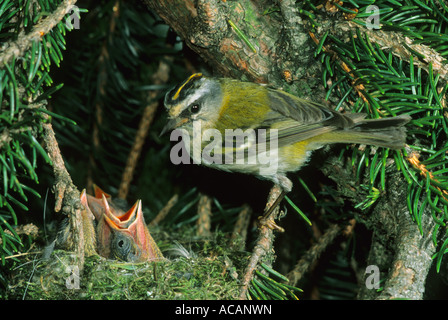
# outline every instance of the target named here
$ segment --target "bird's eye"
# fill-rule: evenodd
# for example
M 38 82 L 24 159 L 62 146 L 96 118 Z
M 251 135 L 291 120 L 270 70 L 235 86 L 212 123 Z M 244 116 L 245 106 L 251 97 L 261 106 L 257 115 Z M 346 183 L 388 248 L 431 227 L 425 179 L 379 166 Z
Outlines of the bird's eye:
M 197 104 L 193 104 L 190 108 L 191 113 L 195 114 L 199 112 L 200 110 L 200 106 Z

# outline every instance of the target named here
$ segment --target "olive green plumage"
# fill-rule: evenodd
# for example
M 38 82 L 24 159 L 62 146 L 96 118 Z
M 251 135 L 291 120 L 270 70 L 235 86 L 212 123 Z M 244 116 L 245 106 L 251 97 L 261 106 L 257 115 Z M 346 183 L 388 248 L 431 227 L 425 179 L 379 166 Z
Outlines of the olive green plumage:
M 263 85 L 224 78 L 208 78 L 198 74 L 194 74 L 166 94 L 165 103 L 170 120 L 163 131 L 179 128 L 186 143 L 188 152 L 196 162 L 218 169 L 253 174 L 280 184 L 286 192 L 290 191 L 292 183 L 286 176 L 286 172 L 297 171 L 304 164 L 313 150 L 332 143 L 357 143 L 397 149 L 404 147 L 406 136 L 405 125 L 411 118 L 407 115 L 381 119 L 365 119 L 365 114 L 343 114 L 311 101 L 302 99 L 280 90 L 276 90 Z M 192 154 L 194 137 L 201 138 L 200 143 L 201 153 Z M 204 151 L 208 152 L 215 161 L 204 161 Z M 245 161 L 235 161 L 237 152 L 245 155 Z M 233 162 L 225 161 L 232 158 Z

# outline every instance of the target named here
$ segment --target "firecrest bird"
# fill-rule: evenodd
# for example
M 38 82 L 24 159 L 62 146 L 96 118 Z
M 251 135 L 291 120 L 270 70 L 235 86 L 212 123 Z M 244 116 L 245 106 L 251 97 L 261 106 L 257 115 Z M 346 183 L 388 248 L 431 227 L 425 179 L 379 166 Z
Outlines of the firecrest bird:
M 312 151 L 328 144 L 339 143 L 354 143 L 372 145 L 395 149 L 399 149 L 405 147 L 406 130 L 404 126 L 412 118 L 408 115 L 379 119 L 365 119 L 366 115 L 361 113 L 343 114 L 311 101 L 305 100 L 283 91 L 274 89 L 264 85 L 225 78 L 208 78 L 197 72 L 169 91 L 166 95 L 164 103 L 168 113 L 169 121 L 163 129 L 161 134 L 174 129 L 181 136 L 187 152 L 195 162 L 221 170 L 253 174 L 260 178 L 269 180 L 281 186 L 285 194 L 292 189 L 292 182 L 287 178 L 286 174 L 300 169 L 306 162 Z M 244 161 L 237 155 L 244 155 Z M 268 156 L 271 161 L 265 161 Z

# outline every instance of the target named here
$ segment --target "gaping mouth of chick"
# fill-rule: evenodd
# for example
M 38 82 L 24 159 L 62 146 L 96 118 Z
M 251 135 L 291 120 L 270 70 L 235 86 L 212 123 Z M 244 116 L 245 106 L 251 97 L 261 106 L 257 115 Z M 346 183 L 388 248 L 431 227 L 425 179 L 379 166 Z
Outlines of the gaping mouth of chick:
M 113 213 L 105 197 L 103 195 L 103 203 L 105 208 L 105 212 L 104 217 L 109 226 L 114 229 L 119 230 L 127 229 L 135 220 L 136 222 L 136 217 L 137 213 L 141 206 L 141 200 L 137 201 L 128 211 L 123 214 L 119 216 Z

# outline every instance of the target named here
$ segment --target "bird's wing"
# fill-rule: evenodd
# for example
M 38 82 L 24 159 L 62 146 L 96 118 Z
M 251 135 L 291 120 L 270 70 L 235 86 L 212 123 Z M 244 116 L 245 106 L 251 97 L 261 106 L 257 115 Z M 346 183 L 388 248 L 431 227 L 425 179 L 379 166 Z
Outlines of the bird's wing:
M 266 115 L 265 121 L 260 126 L 271 129 L 277 129 L 278 146 L 287 145 L 302 141 L 335 130 L 348 128 L 353 126 L 354 122 L 351 118 L 329 109 L 322 105 L 303 99 L 294 96 L 282 91 L 271 89 L 268 94 L 272 111 Z M 267 140 L 271 139 L 268 133 Z

